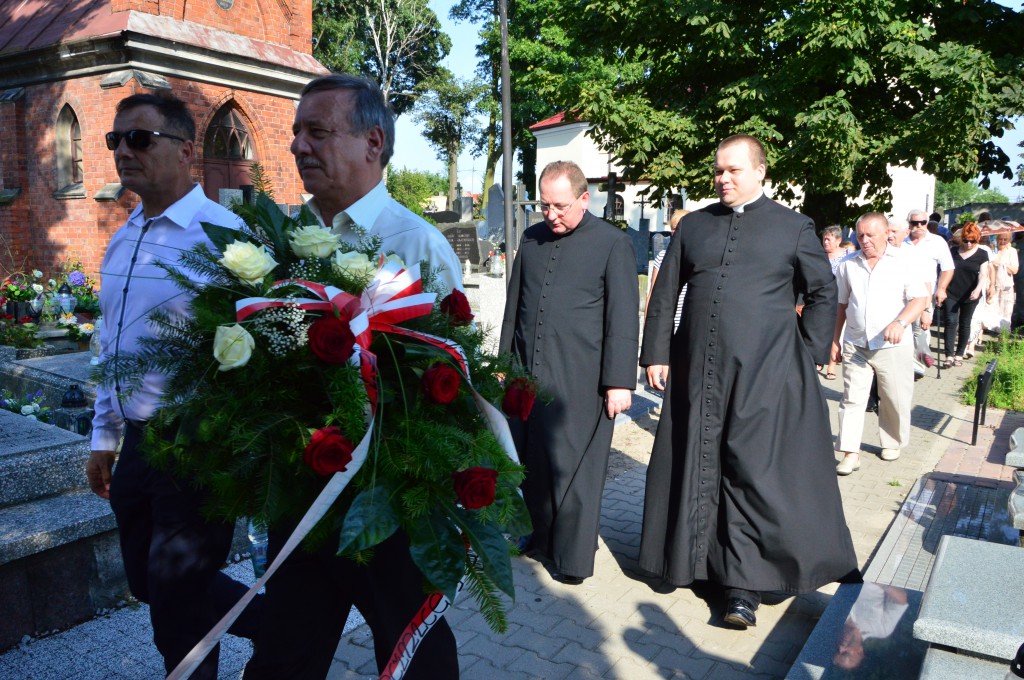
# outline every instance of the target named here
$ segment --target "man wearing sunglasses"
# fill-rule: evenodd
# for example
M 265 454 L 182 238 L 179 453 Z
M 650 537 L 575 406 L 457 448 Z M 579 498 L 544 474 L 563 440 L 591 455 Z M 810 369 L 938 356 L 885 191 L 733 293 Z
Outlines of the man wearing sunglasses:
M 926 353 L 919 359 L 929 367 L 935 362 L 928 341 L 930 327 L 934 321 L 936 307 L 942 303 L 946 296 L 946 289 L 954 273 L 954 264 L 947 242 L 940 236 L 928 230 L 929 217 L 923 210 L 911 210 L 907 217 L 910 233 L 904 242 L 914 248 L 914 252 L 930 267 L 931 274 L 927 282 L 929 297 L 929 304 L 919 318 L 914 320 L 913 329 L 915 340 L 915 347 L 928 348 Z
M 206 521 L 202 515 L 203 494 L 185 480 L 149 466 L 139 449 L 146 423 L 159 406 L 164 380 L 159 374 L 149 374 L 129 398 L 120 399 L 121 386 L 97 386 L 91 455 L 86 468 L 91 490 L 110 501 L 118 526 L 124 568 L 132 595 L 149 605 L 155 643 L 170 672 L 192 648 L 248 589 L 220 572 L 231 545 L 233 524 Z M 190 298 L 168 278 L 160 263 L 177 264 L 181 253 L 206 240 L 201 221 L 235 228 L 242 224 L 234 214 L 206 198 L 202 188 L 191 180 L 190 167 L 194 157 L 195 124 L 184 102 L 165 94 L 135 94 L 121 101 L 106 140 L 123 186 L 138 195 L 140 202 L 112 238 L 101 267 L 103 282 L 99 301 L 105 322 L 101 334 L 101 351 L 104 359 L 141 349 L 141 341 L 156 334 L 147 317 L 156 309 L 174 315 L 188 315 Z M 228 632 L 253 639 L 257 630 L 261 600 L 256 600 L 248 608 Z M 218 656 L 212 653 L 190 677 L 216 680 Z M 123 436 L 120 455 L 114 468 L 115 452 Z
M 552 400 L 537 400 L 527 421 L 510 420 L 519 455 L 527 470 L 522 492 L 533 522 L 533 552 L 552 561 L 556 581 L 575 586 L 593 574 L 601 505 L 615 416 L 629 407 L 636 382 L 639 295 L 636 260 L 631 243 L 625 233 L 588 212 L 590 196 L 586 177 L 577 164 L 560 160 L 544 167 L 539 180 L 540 208 L 545 220 L 525 230 L 511 273 L 499 348 L 514 355 Z

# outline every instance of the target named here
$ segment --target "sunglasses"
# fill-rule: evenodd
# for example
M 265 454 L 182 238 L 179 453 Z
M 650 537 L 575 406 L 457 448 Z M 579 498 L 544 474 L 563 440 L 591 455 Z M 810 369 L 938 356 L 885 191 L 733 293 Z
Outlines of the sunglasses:
M 149 148 L 153 143 L 153 137 L 163 137 L 184 142 L 183 138 L 162 132 L 137 129 L 132 129 L 123 133 L 119 132 L 108 132 L 105 136 L 107 149 L 112 151 L 117 149 L 122 139 L 124 140 L 127 147 L 132 150 L 140 151 Z
M 910 220 L 909 223 L 912 226 L 923 226 L 927 225 L 927 220 Z
M 964 241 L 964 242 L 968 244 L 974 244 L 978 243 L 978 240 L 972 240 L 968 239 Z

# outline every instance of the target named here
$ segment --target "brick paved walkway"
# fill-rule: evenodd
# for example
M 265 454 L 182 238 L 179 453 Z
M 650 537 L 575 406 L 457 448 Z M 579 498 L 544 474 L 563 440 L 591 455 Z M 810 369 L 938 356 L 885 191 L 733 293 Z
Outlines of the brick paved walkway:
M 645 470 L 642 465 L 608 482 L 602 505 L 603 521 L 595 576 L 576 588 L 553 581 L 542 564 L 523 557 L 516 561 L 517 600 L 511 611 L 510 631 L 504 637 L 491 633 L 468 599 L 459 603 L 449 618 L 458 640 L 464 680 L 587 678 L 619 678 L 625 680 L 665 678 L 784 678 L 836 588 L 834 584 L 809 595 L 771 600 L 758 611 L 758 627 L 742 632 L 722 626 L 720 604 L 689 588 L 666 590 L 637 571 L 635 559 L 639 543 Z M 971 365 L 946 371 L 937 379 L 935 370 L 916 384 L 912 444 L 897 461 L 885 462 L 879 458 L 877 418 L 869 413 L 865 430 L 861 470 L 839 480 L 846 513 L 861 568 L 868 564 L 917 479 L 929 473 L 940 480 L 1006 487 L 1013 471 L 1000 464 L 1010 432 L 1024 424 L 1024 415 L 989 409 L 986 426 L 981 427 L 977 446 L 970 446 L 973 408 L 960 405 L 957 393 L 970 369 Z M 366 678 L 374 673 L 371 639 L 365 629 L 341 642 L 330 679 Z M 822 382 L 835 432 L 842 379 Z M 913 573 L 920 580 L 926 564 Z
M 510 631 L 500 636 L 490 631 L 468 597 L 459 602 L 448 616 L 458 639 L 463 680 L 618 678 L 624 680 L 679 678 L 784 678 L 835 589 L 834 585 L 804 596 L 769 600 L 758 612 L 758 627 L 743 632 L 723 627 L 718 603 L 689 588 L 667 590 L 637 572 L 635 560 L 638 545 L 646 467 L 639 464 L 608 482 L 603 503 L 603 520 L 595 576 L 576 588 L 553 582 L 543 565 L 526 557 L 515 560 L 517 599 L 510 613 Z M 912 443 L 899 460 L 885 463 L 878 458 L 876 418 L 868 414 L 861 470 L 839 481 L 860 565 L 868 565 L 916 480 L 927 474 L 948 485 L 962 482 L 1004 489 L 1011 475 L 999 462 L 1013 428 L 1024 426 L 1024 415 L 990 409 L 977 446 L 970 446 L 972 408 L 959 405 L 956 394 L 971 364 L 935 377 L 935 370 L 916 385 Z M 71 630 L 28 642 L 0 656 L 0 680 L 146 680 L 156 677 L 161 664 L 150 641 L 146 607 L 136 606 L 98 617 Z M 364 626 L 342 639 L 330 679 L 373 677 L 372 643 Z M 222 651 L 222 678 L 236 678 L 249 653 L 248 642 L 229 638 Z M 842 383 L 821 380 L 829 403 L 833 430 Z

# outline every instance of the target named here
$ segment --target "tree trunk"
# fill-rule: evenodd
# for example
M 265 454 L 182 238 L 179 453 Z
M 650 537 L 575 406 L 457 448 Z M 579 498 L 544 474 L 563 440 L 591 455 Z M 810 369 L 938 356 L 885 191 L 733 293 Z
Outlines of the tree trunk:
M 823 193 L 806 193 L 800 212 L 809 217 L 814 221 L 816 229 L 819 233 L 825 227 L 831 225 L 838 225 L 842 227 L 852 227 L 854 222 L 861 212 L 861 207 L 848 205 L 847 201 L 848 195 L 842 192 L 827 192 Z
M 448 198 L 448 208 L 453 211 L 460 212 L 461 208 L 456 209 L 456 199 L 460 197 L 457 186 L 458 184 L 458 166 L 459 144 L 457 141 L 451 143 L 448 152 L 448 179 L 449 183 Z

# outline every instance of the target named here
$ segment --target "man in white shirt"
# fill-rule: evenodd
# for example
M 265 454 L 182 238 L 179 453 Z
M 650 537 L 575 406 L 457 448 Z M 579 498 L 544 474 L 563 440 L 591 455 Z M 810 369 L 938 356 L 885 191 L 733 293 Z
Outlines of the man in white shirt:
M 929 292 L 929 304 L 921 315 L 913 321 L 914 357 L 914 368 L 916 377 L 924 376 L 926 369 L 934 366 L 934 359 L 930 351 L 928 333 L 932 319 L 931 296 L 936 280 L 936 270 L 935 261 L 926 255 L 924 250 L 908 246 L 902 251 Z M 887 242 L 889 247 L 900 248 L 909 243 L 909 228 L 908 221 L 896 216 L 888 219 Z
M 388 194 L 382 173 L 392 155 L 394 146 L 394 121 L 386 116 L 375 121 L 367 109 L 372 103 L 372 92 L 359 86 L 364 83 L 376 89 L 374 84 L 344 75 L 332 75 L 312 81 L 304 90 L 294 121 L 291 149 L 305 188 L 313 197 L 307 204 L 324 226 L 329 226 L 346 241 L 354 245 L 362 233 L 382 238 L 381 253 L 398 253 L 408 267 L 418 263 L 437 271 L 437 281 L 442 287 L 441 298 L 453 289 L 462 290 L 461 265 L 451 246 L 438 229 L 397 202 Z
M 458 258 L 442 233 L 391 198 L 383 185 L 383 171 L 394 152 L 394 117 L 375 82 L 337 73 L 315 79 L 303 89 L 293 125 L 292 151 L 306 190 L 314 195 L 309 204 L 319 219 L 352 244 L 358 240 L 360 229 L 383 238 L 381 253 L 396 253 L 408 267 L 419 263 L 432 272 L 438 271 L 437 281 L 445 290 L 463 289 Z M 255 652 L 245 671 L 245 680 L 320 680 L 327 675 L 352 605 L 357 606 L 373 633 L 378 672 L 383 670 L 394 648 L 426 599 L 423 576 L 409 555 L 407 535 L 400 530 L 374 548 L 374 556 L 367 565 L 336 556 L 337 539 L 325 539 L 324 547 L 314 552 L 298 550 L 290 555 L 267 585 L 265 616 Z M 459 675 L 455 637 L 443 618 L 424 636 L 404 677 L 408 680 L 455 680 Z M 268 557 L 272 561 L 291 532 L 282 527 L 270 529 Z
M 913 337 L 905 331 L 927 306 L 928 294 L 917 267 L 908 262 L 905 252 L 887 245 L 888 222 L 884 215 L 872 212 L 864 215 L 857 221 L 857 236 L 862 249 L 858 254 L 842 262 L 836 272 L 839 305 L 832 347 L 833 359 L 843 358 L 844 392 L 840 406 L 837 450 L 845 455 L 837 467 L 838 474 L 847 475 L 860 468 L 859 453 L 863 431 L 864 413 L 873 376 L 877 375 L 880 399 L 879 408 L 879 426 L 883 460 L 896 460 L 909 441 L 911 400 L 913 393 Z
M 164 384 L 163 376 L 151 372 L 129 398 L 121 398 L 121 384 L 97 386 L 91 452 L 86 471 L 92 492 L 109 500 L 117 522 L 125 572 L 132 595 L 149 605 L 155 643 L 169 672 L 248 590 L 219 571 L 230 549 L 234 524 L 206 521 L 201 511 L 205 495 L 188 481 L 151 467 L 139 449 L 145 424 L 159 406 Z M 237 228 L 242 224 L 234 214 L 206 198 L 201 187 L 191 181 L 190 166 L 194 158 L 195 124 L 185 104 L 171 95 L 135 94 L 119 102 L 112 130 L 105 137 L 122 184 L 142 199 L 123 226 L 113 235 L 102 265 L 101 311 L 105 320 L 101 334 L 101 353 L 104 358 L 141 350 L 140 340 L 156 336 L 147 316 L 157 309 L 176 316 L 189 314 L 190 297 L 172 282 L 159 263 L 177 264 L 181 253 L 207 240 L 201 222 Z M 252 638 L 256 635 L 262 598 L 255 600 L 227 632 Z M 210 654 L 190 677 L 216 680 L 218 655 Z M 121 452 L 114 469 L 115 452 L 123 434 Z

